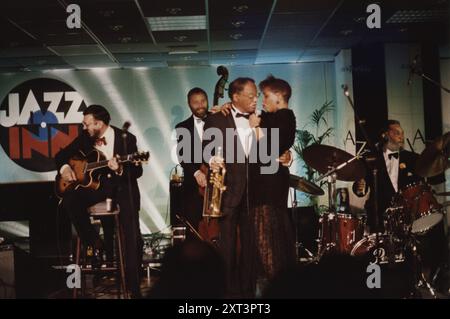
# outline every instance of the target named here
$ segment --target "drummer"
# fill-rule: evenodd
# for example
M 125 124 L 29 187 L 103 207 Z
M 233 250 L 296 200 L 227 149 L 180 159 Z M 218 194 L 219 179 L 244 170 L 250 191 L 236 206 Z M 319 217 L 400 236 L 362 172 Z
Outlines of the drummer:
M 375 164 L 378 171 L 378 215 L 373 214 L 373 197 L 373 192 L 370 194 L 365 206 L 368 213 L 368 221 L 371 232 L 379 231 L 383 231 L 383 214 L 390 205 L 393 196 L 407 185 L 421 180 L 421 177 L 415 174 L 414 170 L 418 155 L 404 149 L 404 132 L 398 120 L 388 120 L 380 135 L 380 139 L 377 144 L 378 150 Z M 367 172 L 366 178 L 359 180 L 353 184 L 353 192 L 359 197 L 366 196 L 373 181 L 373 171 L 369 168 Z M 376 217 L 378 217 L 378 226 L 376 226 Z

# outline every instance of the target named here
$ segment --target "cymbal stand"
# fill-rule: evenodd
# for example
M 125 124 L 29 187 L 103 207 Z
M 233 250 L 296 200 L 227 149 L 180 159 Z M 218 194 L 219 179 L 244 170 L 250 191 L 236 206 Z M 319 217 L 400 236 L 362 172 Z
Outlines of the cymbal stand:
M 320 218 L 319 225 L 321 225 L 319 237 L 318 242 L 318 254 L 317 259 L 319 260 L 323 256 L 325 252 L 332 250 L 337 244 L 337 238 L 333 236 L 333 231 L 336 231 L 335 200 L 334 202 L 335 187 L 337 176 L 336 171 L 337 171 L 336 167 L 330 166 L 328 172 L 318 177 L 315 181 L 319 181 L 326 177 L 327 177 L 328 191 L 328 214 L 323 214 Z M 328 238 L 329 242 L 323 241 Z M 327 234 L 323 233 L 327 230 L 328 232 Z M 328 229 L 324 226 L 327 225 Z
M 428 281 L 425 276 L 422 269 L 422 261 L 421 256 L 418 250 L 418 241 L 413 234 L 409 231 L 409 244 L 413 257 L 413 264 L 414 270 L 413 268 L 414 278 L 414 291 L 412 292 L 413 296 L 417 292 L 419 288 L 424 287 L 427 289 L 431 296 L 435 299 L 437 298 L 436 291 Z
M 292 203 L 292 218 L 294 222 L 295 234 L 296 259 L 297 261 L 301 261 L 301 257 L 300 250 L 301 250 L 305 251 L 308 256 L 307 260 L 315 260 L 315 257 L 313 253 L 303 245 L 303 243 L 299 241 L 298 217 L 298 212 L 296 212 L 297 204 L 298 204 L 296 192 L 296 188 L 293 189 L 294 193 L 294 197 Z

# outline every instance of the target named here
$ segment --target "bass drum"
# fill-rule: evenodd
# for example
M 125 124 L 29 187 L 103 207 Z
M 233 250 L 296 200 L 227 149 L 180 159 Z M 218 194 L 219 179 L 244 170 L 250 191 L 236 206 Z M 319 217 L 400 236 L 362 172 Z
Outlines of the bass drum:
M 403 262 L 405 259 L 405 248 L 401 241 L 394 237 L 384 234 L 378 234 L 378 249 L 376 242 L 377 238 L 376 234 L 370 234 L 355 244 L 350 254 L 353 256 L 367 257 L 370 262 L 374 262 L 379 264 L 394 263 Z

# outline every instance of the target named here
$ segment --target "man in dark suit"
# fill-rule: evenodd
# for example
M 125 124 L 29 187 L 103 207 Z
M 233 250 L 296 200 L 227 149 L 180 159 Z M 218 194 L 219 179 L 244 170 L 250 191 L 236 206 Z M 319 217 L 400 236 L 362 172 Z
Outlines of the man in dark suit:
M 110 197 L 114 197 L 120 207 L 120 221 L 124 234 L 123 238 L 125 246 L 126 281 L 132 297 L 140 297 L 140 276 L 143 242 L 140 231 L 139 224 L 140 196 L 137 180 L 143 173 L 142 167 L 133 163 L 119 164 L 115 156 L 133 153 L 137 151 L 136 138 L 133 134 L 125 133 L 119 129 L 109 125 L 110 119 L 110 114 L 102 105 L 91 105 L 83 113 L 83 132 L 70 144 L 59 152 L 55 157 L 57 169 L 63 179 L 72 182 L 75 178 L 74 172 L 68 164 L 69 159 L 80 152 L 87 154 L 95 149 L 103 153 L 108 160 L 108 167 L 104 172 L 101 187 L 97 190 L 82 188 L 64 193 L 62 205 L 69 215 L 81 239 L 85 246 L 91 246 L 94 250 L 94 256 L 97 260 L 102 258 L 102 251 L 105 245 L 91 224 L 87 208 Z M 103 219 L 106 245 L 112 242 L 106 238 L 112 236 L 111 225 L 105 224 Z M 111 247 L 107 247 L 107 252 L 112 253 Z
M 226 176 L 225 183 L 227 188 L 222 197 L 222 211 L 225 216 L 219 219 L 220 227 L 220 235 L 218 246 L 225 260 L 227 275 L 227 297 L 255 297 L 256 280 L 255 276 L 256 268 L 254 264 L 256 251 L 249 216 L 248 190 L 251 186 L 251 182 L 248 177 L 254 166 L 249 160 L 249 155 L 256 145 L 254 129 L 259 124 L 258 117 L 254 114 L 258 97 L 257 90 L 254 80 L 249 78 L 238 78 L 230 83 L 228 91 L 232 104 L 231 112 L 224 113 L 220 112 L 208 116 L 204 125 L 203 145 L 205 161 L 210 164 L 212 170 L 216 171 L 221 167 L 226 167 Z M 237 256 L 237 231 L 239 227 L 241 253 Z M 216 156 L 218 147 L 222 147 L 222 158 Z M 212 153 L 208 152 L 210 142 L 216 146 Z M 232 145 L 233 149 L 226 149 Z M 219 135 L 211 135 L 220 132 Z
M 381 135 L 381 140 L 378 144 L 378 150 L 374 164 L 377 169 L 377 194 L 378 212 L 373 212 L 373 192 L 371 192 L 371 196 L 366 203 L 366 207 L 368 211 L 368 217 L 369 226 L 372 232 L 383 230 L 383 218 L 385 210 L 389 207 L 394 196 L 407 185 L 422 180 L 419 176 L 415 174 L 414 169 L 417 158 L 417 154 L 404 150 L 404 132 L 399 121 L 393 120 L 388 120 L 387 124 Z M 368 166 L 366 178 L 354 183 L 353 190 L 357 196 L 362 197 L 366 195 L 369 189 L 373 184 L 373 178 L 372 169 Z
M 202 162 L 202 139 L 204 122 L 208 113 L 208 98 L 206 92 L 200 88 L 195 87 L 188 92 L 187 99 L 189 107 L 192 113 L 190 117 L 176 125 L 177 139 L 177 154 L 179 154 L 179 160 L 184 172 L 184 179 L 182 191 L 182 210 L 181 215 L 197 230 L 200 221 L 202 217 L 203 201 L 203 197 L 200 195 L 199 188 L 206 186 L 206 176 L 200 169 Z

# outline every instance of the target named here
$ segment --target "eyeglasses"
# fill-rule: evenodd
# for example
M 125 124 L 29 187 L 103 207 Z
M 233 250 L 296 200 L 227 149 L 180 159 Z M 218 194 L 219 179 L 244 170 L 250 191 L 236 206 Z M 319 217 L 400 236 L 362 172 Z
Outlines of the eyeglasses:
M 243 96 L 244 96 L 252 100 L 256 97 L 257 98 L 259 98 L 261 94 L 259 91 L 256 95 L 250 94 L 249 95 L 242 93 L 239 94 Z

